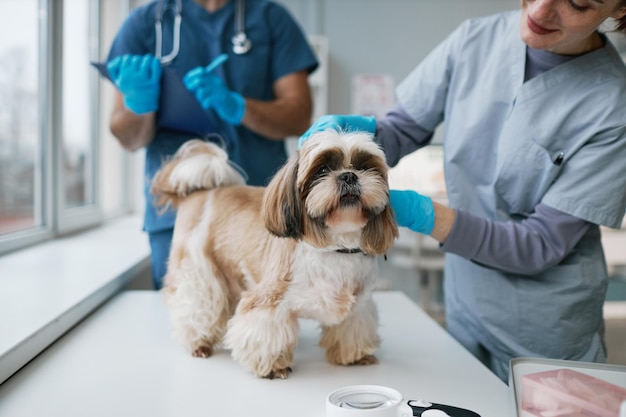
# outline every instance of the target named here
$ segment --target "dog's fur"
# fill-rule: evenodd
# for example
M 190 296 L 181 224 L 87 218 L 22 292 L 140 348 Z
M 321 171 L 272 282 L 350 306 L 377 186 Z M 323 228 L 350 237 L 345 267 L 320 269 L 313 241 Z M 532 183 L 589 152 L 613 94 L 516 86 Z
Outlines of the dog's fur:
M 226 153 L 216 145 L 198 140 L 189 141 L 156 173 L 151 189 L 162 206 L 172 205 L 178 211 L 163 293 L 170 314 L 173 334 L 194 356 L 207 357 L 222 343 L 239 363 L 261 377 L 286 378 L 291 368 L 301 318 L 314 319 L 322 325 L 320 346 L 326 349 L 327 360 L 333 364 L 369 364 L 378 362 L 374 355 L 379 345 L 377 312 L 371 296 L 377 277 L 376 255 L 385 254 L 399 233 L 390 207 L 385 156 L 369 134 L 327 131 L 312 135 L 276 174 L 267 188 L 245 186 L 242 176 L 228 164 Z

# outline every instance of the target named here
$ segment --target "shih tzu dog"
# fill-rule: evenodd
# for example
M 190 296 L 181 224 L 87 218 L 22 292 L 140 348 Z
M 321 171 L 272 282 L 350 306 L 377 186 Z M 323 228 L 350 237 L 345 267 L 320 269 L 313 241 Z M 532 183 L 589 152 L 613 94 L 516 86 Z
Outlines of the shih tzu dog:
M 389 204 L 388 169 L 383 153 L 368 133 L 342 133 L 328 131 L 315 134 L 280 169 L 266 188 L 245 186 L 243 177 L 229 164 L 227 154 L 215 144 L 198 140 L 189 141 L 156 173 L 151 189 L 162 207 L 172 206 L 178 211 L 163 294 L 170 316 L 173 334 L 195 357 L 209 357 L 217 347 L 229 348 L 234 359 L 260 377 L 286 378 L 291 370 L 299 329 L 299 318 L 313 319 L 321 324 L 321 345 L 330 364 L 345 365 L 378 363 L 374 354 L 380 344 L 377 311 L 371 295 L 378 277 L 376 256 L 386 253 L 399 233 Z

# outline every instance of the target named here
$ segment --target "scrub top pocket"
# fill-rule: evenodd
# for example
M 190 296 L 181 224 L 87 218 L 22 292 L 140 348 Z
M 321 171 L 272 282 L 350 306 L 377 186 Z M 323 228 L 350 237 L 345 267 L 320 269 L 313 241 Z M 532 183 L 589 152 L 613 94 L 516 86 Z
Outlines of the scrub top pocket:
M 544 148 L 531 138 L 526 138 L 515 144 L 502 144 L 500 152 L 501 157 L 498 161 L 496 174 L 495 187 L 497 195 L 497 202 L 498 209 L 510 215 L 520 215 L 527 218 L 541 201 L 543 196 L 559 174 L 563 161 L 558 164 L 554 162 L 554 158 L 558 158 L 558 155 L 554 156 L 552 152 Z

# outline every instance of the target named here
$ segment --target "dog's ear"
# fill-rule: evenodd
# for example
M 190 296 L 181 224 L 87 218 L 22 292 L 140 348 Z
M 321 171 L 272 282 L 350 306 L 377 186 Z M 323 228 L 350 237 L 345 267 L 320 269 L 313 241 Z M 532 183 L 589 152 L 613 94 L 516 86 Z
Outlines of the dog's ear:
M 361 238 L 361 247 L 364 253 L 372 255 L 378 255 L 385 254 L 392 246 L 399 234 L 393 211 L 388 204 L 383 211 L 370 220 L 363 230 Z
M 273 234 L 279 237 L 288 237 L 298 239 L 302 236 L 303 228 L 303 221 L 302 216 L 303 210 L 302 203 L 296 180 L 299 166 L 298 152 L 286 162 L 286 163 L 275 175 L 264 192 L 262 208 L 262 216 L 264 220 L 266 228 Z

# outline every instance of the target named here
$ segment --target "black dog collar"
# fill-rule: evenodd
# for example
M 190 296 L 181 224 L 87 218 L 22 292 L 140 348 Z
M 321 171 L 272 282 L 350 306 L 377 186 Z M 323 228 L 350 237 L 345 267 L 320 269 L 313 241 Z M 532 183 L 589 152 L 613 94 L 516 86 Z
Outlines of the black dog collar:
M 360 253 L 362 252 L 361 248 L 354 248 L 350 249 L 346 248 L 341 248 L 343 249 L 337 249 L 336 252 L 348 254 Z

